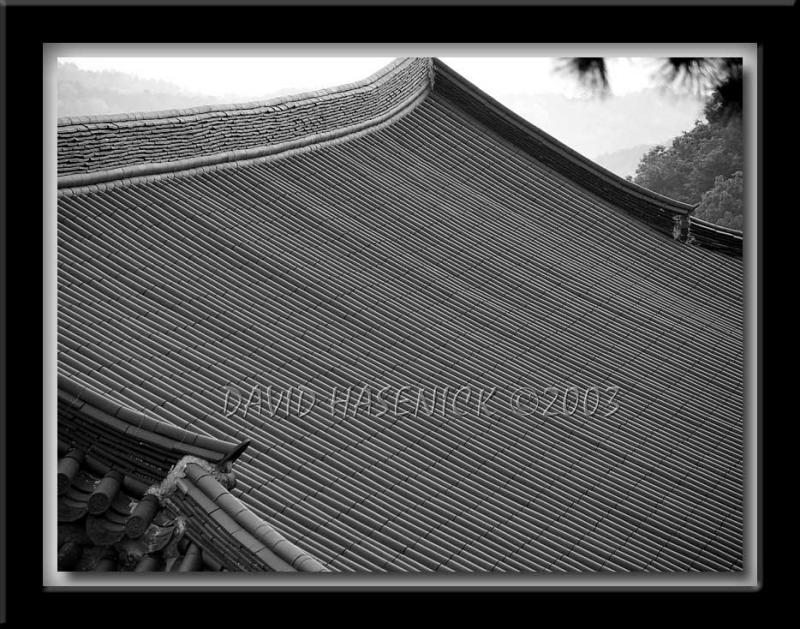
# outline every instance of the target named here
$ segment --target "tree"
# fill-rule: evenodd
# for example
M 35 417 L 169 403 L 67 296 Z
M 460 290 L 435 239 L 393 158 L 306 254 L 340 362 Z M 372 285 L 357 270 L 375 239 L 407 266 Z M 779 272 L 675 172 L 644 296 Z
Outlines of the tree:
M 656 146 L 641 158 L 633 182 L 656 192 L 686 203 L 699 205 L 695 212 L 696 217 L 728 227 L 741 229 L 743 225 L 743 173 L 742 103 L 743 97 L 742 60 L 733 58 L 667 58 L 663 63 L 661 71 L 662 81 L 676 89 L 698 93 L 710 93 L 704 108 L 705 121 L 697 121 L 693 129 L 674 139 L 670 146 Z M 563 61 L 561 68 L 576 75 L 581 82 L 596 94 L 605 96 L 610 90 L 605 58 L 571 58 Z
M 716 178 L 714 187 L 703 194 L 701 201 L 694 213 L 696 217 L 726 227 L 742 230 L 744 225 L 743 208 L 743 175 L 742 171 L 736 171 L 732 176 L 727 178 L 720 176 Z
M 713 90 L 714 94 L 707 105 L 713 105 L 713 115 L 717 118 L 729 118 L 733 116 L 741 116 L 743 97 L 743 66 L 741 58 L 696 58 L 681 57 L 663 59 L 659 74 L 664 85 L 680 91 L 694 93 L 698 95 L 707 94 Z M 574 75 L 579 82 L 598 95 L 605 95 L 611 90 L 605 58 L 563 58 L 557 70 Z
M 686 203 L 695 204 L 699 202 L 703 194 L 714 186 L 718 175 L 726 178 L 743 169 L 743 142 L 741 125 L 731 120 L 724 122 L 720 119 L 711 123 L 698 121 L 693 129 L 674 139 L 670 147 L 656 146 L 643 156 L 637 168 L 634 180 L 637 184 L 664 195 Z

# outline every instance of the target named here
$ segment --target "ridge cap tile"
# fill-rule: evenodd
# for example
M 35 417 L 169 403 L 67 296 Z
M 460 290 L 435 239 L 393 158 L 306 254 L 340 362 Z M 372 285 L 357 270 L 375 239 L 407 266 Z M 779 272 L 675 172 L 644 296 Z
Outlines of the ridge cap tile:
M 238 531 L 243 530 L 233 518 L 220 508 L 209 515 L 226 533 L 232 535 Z
M 215 479 L 210 475 L 205 475 L 195 481 L 195 485 L 201 489 L 210 499 L 216 503 L 217 498 L 228 491 Z
M 280 572 L 296 572 L 296 570 L 286 561 L 267 548 L 259 550 L 255 555 L 275 571 Z
M 222 494 L 213 501 L 241 525 L 237 517 L 237 515 L 246 510 L 246 507 L 235 497 L 227 490 L 226 493 Z
M 190 481 L 187 481 L 187 495 L 196 503 L 198 508 L 204 512 L 209 516 L 221 508 L 199 488 Z

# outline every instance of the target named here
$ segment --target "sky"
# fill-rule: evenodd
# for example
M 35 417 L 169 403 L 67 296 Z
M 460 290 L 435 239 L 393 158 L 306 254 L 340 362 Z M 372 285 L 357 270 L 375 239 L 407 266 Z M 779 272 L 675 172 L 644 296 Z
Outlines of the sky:
M 318 89 L 362 79 L 393 61 L 393 57 L 347 58 L 276 57 L 272 58 L 234 57 L 201 58 L 195 57 L 155 58 L 93 57 L 61 57 L 58 61 L 71 62 L 86 70 L 117 70 L 142 77 L 169 81 L 190 91 L 222 97 L 254 98 L 263 93 L 296 86 L 300 89 Z M 478 84 L 482 89 L 501 94 L 523 88 L 529 93 L 559 93 L 574 97 L 583 95 L 575 81 L 554 71 L 555 59 L 548 57 L 541 58 L 497 57 L 486 58 L 442 57 L 443 61 Z M 653 85 L 652 77 L 657 68 L 657 60 L 650 58 L 612 58 L 608 64 L 614 94 L 621 95 L 637 91 Z M 521 77 L 526 77 L 527 84 L 521 86 Z
M 659 61 L 651 58 L 609 58 L 609 72 L 612 94 L 604 99 L 587 93 L 574 78 L 557 70 L 558 60 L 550 57 L 497 57 L 477 58 L 444 56 L 442 60 L 479 87 L 529 121 L 590 158 L 632 147 L 663 143 L 691 128 L 702 115 L 702 100 L 687 95 L 677 96 L 660 88 L 655 77 Z M 170 57 L 60 57 L 59 62 L 71 63 L 81 69 L 93 71 L 112 70 L 151 80 L 165 81 L 196 97 L 187 106 L 197 105 L 205 95 L 217 102 L 243 102 L 335 86 L 364 79 L 392 61 L 393 57 L 266 57 Z M 137 108 L 147 107 L 145 94 L 136 103 Z M 112 113 L 107 111 L 82 111 L 86 114 Z

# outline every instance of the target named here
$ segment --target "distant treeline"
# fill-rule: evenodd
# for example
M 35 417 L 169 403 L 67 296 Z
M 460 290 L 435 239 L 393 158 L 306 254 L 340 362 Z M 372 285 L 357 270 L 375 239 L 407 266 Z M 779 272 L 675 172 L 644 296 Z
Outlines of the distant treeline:
M 96 71 L 83 69 L 70 62 L 58 64 L 57 77 L 58 116 L 63 117 L 170 110 L 253 100 L 265 100 L 298 91 L 292 87 L 246 98 L 237 95 L 215 96 L 192 92 L 168 81 L 144 78 L 124 72 L 107 70 Z
M 165 110 L 185 108 L 216 103 L 218 99 L 211 96 L 191 93 L 167 81 L 147 79 L 116 71 L 87 71 L 72 63 L 59 63 L 57 73 L 58 117 Z
M 659 193 L 690 204 L 699 204 L 695 212 L 696 217 L 730 228 L 743 229 L 743 153 L 742 120 L 740 115 L 728 113 L 721 105 L 719 94 L 715 93 L 704 108 L 706 122 L 698 121 L 693 129 L 674 139 L 670 146 L 655 146 L 642 157 L 633 180 L 637 184 Z

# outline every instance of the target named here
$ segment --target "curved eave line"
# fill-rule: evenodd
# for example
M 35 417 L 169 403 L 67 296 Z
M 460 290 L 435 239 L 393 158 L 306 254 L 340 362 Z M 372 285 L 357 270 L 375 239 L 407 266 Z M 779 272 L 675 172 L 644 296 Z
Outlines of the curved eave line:
M 426 98 L 430 91 L 429 87 L 425 87 L 403 102 L 379 116 L 347 127 L 338 128 L 329 132 L 301 137 L 287 142 L 169 162 L 139 164 L 122 168 L 63 176 L 58 178 L 58 194 L 77 194 L 96 191 L 110 187 L 179 176 L 187 176 L 198 173 L 259 163 L 321 148 L 356 138 L 379 130 L 408 114 Z
M 736 256 L 741 256 L 743 252 L 743 231 L 724 227 L 690 216 L 688 231 L 688 242 L 706 248 Z
M 690 224 L 705 229 L 715 232 L 722 235 L 727 235 L 733 238 L 743 239 L 743 231 L 718 225 L 693 216 L 690 216 Z
M 656 193 L 626 180 L 590 160 L 532 124 L 493 98 L 438 59 L 434 59 L 434 92 L 440 78 L 444 78 L 477 106 L 512 126 L 520 132 L 545 148 L 560 156 L 622 192 L 646 202 L 656 205 L 673 213 L 687 215 L 692 211 L 693 206 Z
M 84 130 L 94 127 L 116 127 L 121 125 L 144 126 L 192 118 L 196 119 L 222 117 L 239 113 L 255 113 L 261 110 L 269 110 L 303 105 L 365 89 L 380 81 L 399 67 L 409 62 L 409 58 L 398 58 L 364 79 L 351 83 L 309 92 L 288 95 L 266 100 L 223 105 L 211 105 L 182 109 L 164 110 L 152 112 L 141 112 L 70 117 L 59 118 L 57 124 L 60 128 L 79 127 Z
M 152 446 L 164 448 L 175 452 L 177 456 L 191 455 L 206 459 L 213 463 L 232 462 L 241 455 L 249 442 L 245 442 L 238 444 L 225 442 L 189 431 L 157 420 L 143 413 L 121 405 L 98 393 L 60 374 L 58 378 L 58 392 L 59 398 L 74 408 L 89 406 L 95 410 L 93 416 L 107 427 L 117 430 L 121 433 L 134 433 L 138 439 Z

